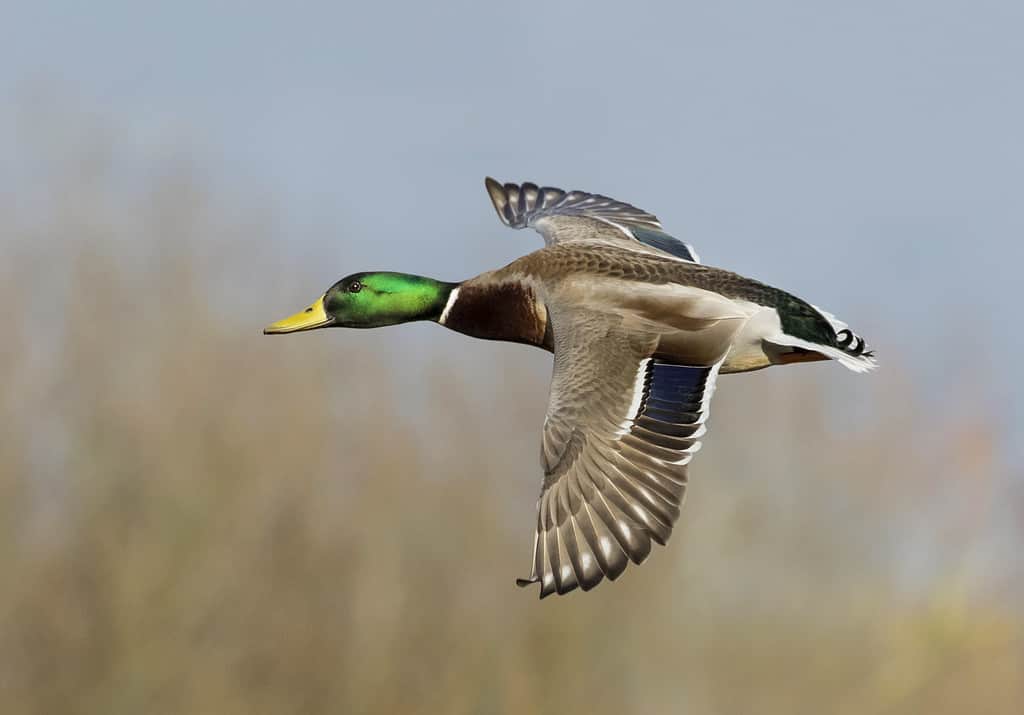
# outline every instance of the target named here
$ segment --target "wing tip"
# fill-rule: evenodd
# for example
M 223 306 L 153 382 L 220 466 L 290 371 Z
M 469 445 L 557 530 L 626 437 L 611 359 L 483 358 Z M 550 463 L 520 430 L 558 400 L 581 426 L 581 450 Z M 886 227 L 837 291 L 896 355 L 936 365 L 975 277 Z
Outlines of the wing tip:
M 584 587 L 574 581 L 573 583 L 560 586 L 552 582 L 546 586 L 540 579 L 531 579 L 517 578 L 515 581 L 517 587 L 524 588 L 537 584 L 541 584 L 541 588 L 538 594 L 538 599 L 542 600 L 552 595 L 566 595 L 579 588 L 586 592 L 594 586 Z
M 484 183 L 487 190 L 489 194 L 493 196 L 496 191 L 500 192 L 502 188 L 502 183 L 490 176 L 485 176 Z
M 501 222 L 507 226 L 511 225 L 509 213 L 509 198 L 502 183 L 487 175 L 484 184 L 493 206 Z
M 534 201 L 539 188 L 529 182 L 525 182 L 521 185 L 513 183 L 502 183 L 489 176 L 485 178 L 485 186 L 494 208 L 503 224 L 512 228 L 519 229 L 528 225 L 528 214 L 532 206 L 524 206 L 524 202 L 529 204 L 531 197 Z

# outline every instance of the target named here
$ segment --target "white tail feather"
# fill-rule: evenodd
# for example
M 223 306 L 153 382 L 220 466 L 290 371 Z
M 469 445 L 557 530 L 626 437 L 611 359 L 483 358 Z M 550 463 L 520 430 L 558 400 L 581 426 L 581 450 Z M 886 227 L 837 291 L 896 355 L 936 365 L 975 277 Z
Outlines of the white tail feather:
M 845 367 L 855 372 L 862 373 L 875 369 L 878 365 L 877 360 L 871 354 L 853 355 L 834 347 L 817 344 L 788 335 L 782 334 L 770 339 L 771 342 L 780 345 L 800 348 L 819 353 L 837 361 Z

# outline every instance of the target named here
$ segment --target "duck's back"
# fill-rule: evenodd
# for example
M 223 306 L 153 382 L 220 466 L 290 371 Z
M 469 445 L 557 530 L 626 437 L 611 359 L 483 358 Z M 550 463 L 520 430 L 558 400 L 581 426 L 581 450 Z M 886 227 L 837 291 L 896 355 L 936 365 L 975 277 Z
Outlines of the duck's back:
M 866 369 L 864 343 L 837 320 L 794 294 L 727 270 L 644 251 L 637 251 L 601 242 L 577 241 L 547 246 L 517 260 L 495 273 L 495 277 L 515 277 L 536 286 L 541 301 L 602 311 L 610 309 L 618 311 L 644 310 L 647 318 L 663 320 L 668 327 L 676 326 L 687 311 L 696 311 L 692 318 L 748 321 L 748 325 L 737 331 L 735 347 L 722 372 L 747 371 L 772 364 L 827 358 L 839 359 L 851 369 Z M 810 354 L 820 350 L 820 357 Z

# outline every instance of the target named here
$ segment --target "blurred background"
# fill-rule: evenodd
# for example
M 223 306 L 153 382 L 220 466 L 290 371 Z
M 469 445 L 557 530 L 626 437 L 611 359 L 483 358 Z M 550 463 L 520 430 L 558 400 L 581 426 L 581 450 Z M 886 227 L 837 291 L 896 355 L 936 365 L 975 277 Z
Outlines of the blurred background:
M 1019 311 L 1024 155 L 1024 5 L 1011 1 L 636 3 L 570 0 L 536 7 L 476 2 L 264 5 L 225 2 L 4 4 L 0 36 L 0 713 L 907 713 L 1018 713 L 1024 698 L 1024 384 L 1017 365 L 1024 346 Z M 521 346 L 474 342 L 431 325 L 263 338 L 261 327 L 306 305 L 336 279 L 357 270 L 391 269 L 459 280 L 539 247 L 539 236 L 500 227 L 481 184 L 484 174 L 606 193 L 658 213 L 669 231 L 695 244 L 704 260 L 794 291 L 846 319 L 876 347 L 883 368 L 863 377 L 826 363 L 723 378 L 674 540 L 615 584 L 542 602 L 512 584 L 529 569 L 550 356 Z

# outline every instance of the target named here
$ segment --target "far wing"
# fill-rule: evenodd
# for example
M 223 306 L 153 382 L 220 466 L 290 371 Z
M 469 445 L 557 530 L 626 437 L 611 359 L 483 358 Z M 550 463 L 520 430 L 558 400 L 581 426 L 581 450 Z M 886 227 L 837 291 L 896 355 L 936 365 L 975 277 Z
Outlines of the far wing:
M 529 182 L 519 185 L 512 183 L 501 184 L 488 176 L 484 182 L 501 222 L 513 228 L 532 227 L 542 235 L 548 245 L 562 241 L 604 239 L 620 242 L 636 243 L 660 253 L 665 253 L 690 262 L 700 262 L 696 252 L 686 243 L 664 232 L 656 216 L 626 203 L 605 196 L 578 191 L 565 191 L 551 187 L 541 187 Z

